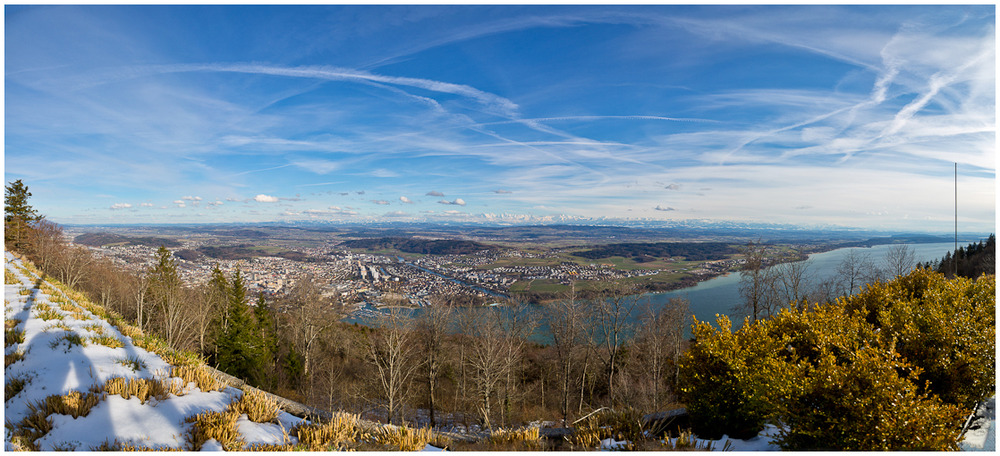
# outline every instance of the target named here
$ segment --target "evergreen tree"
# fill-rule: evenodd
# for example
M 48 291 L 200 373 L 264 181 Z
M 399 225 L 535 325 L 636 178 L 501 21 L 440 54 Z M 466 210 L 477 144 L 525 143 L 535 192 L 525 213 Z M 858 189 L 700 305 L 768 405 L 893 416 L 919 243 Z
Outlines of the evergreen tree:
M 213 267 L 207 287 L 208 301 L 208 305 L 214 309 L 214 316 L 211 325 L 211 339 L 217 342 L 211 346 L 209 353 L 205 353 L 210 363 L 217 364 L 218 360 L 218 343 L 228 327 L 229 319 L 229 284 L 224 274 L 216 263 Z
M 41 219 L 36 210 L 28 204 L 28 198 L 32 196 L 27 187 L 19 179 L 5 186 L 5 243 L 9 249 L 24 249 L 27 231 L 32 223 Z
M 218 349 L 217 360 L 218 368 L 236 377 L 243 379 L 253 385 L 260 385 L 265 378 L 266 373 L 264 369 L 267 364 L 267 354 L 264 342 L 260 340 L 256 318 L 247 303 L 245 287 L 241 273 L 237 269 L 228 288 L 228 324 L 223 330 L 217 342 Z
M 267 373 L 273 373 L 275 356 L 278 350 L 278 338 L 276 324 L 263 294 L 258 296 L 256 305 L 253 310 L 255 321 L 258 331 L 258 339 L 260 343 L 262 369 Z M 269 374 L 266 378 L 270 387 L 274 386 L 275 377 Z
M 961 277 L 976 278 L 985 273 L 990 274 L 995 273 L 995 237 L 992 233 L 985 242 L 972 243 L 953 252 L 947 252 L 944 258 L 937 264 L 936 271 L 952 277 L 956 274 Z

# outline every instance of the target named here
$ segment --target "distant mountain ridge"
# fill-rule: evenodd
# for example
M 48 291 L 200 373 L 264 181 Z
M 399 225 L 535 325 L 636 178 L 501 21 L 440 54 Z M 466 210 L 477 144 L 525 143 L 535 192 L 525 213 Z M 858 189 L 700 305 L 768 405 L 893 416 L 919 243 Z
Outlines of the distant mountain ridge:
M 384 237 L 343 241 L 340 245 L 347 248 L 355 248 L 372 250 L 395 249 L 402 252 L 423 254 L 442 255 L 455 254 L 460 255 L 469 254 L 485 250 L 492 250 L 496 247 L 472 241 L 458 240 L 433 240 L 393 237 Z
M 688 260 L 695 261 L 716 260 L 728 258 L 729 255 L 739 253 L 737 249 L 726 243 L 714 242 L 663 242 L 661 243 L 625 243 L 611 244 L 585 251 L 574 253 L 575 256 L 591 259 L 597 259 L 617 256 L 633 258 L 636 262 L 642 262 L 661 257 L 684 257 Z
M 152 247 L 158 247 L 162 246 L 169 247 L 178 247 L 182 245 L 180 242 L 166 238 L 154 237 L 132 237 L 109 233 L 85 233 L 75 237 L 73 242 L 77 244 L 98 247 L 115 244 L 136 245 L 142 245 Z

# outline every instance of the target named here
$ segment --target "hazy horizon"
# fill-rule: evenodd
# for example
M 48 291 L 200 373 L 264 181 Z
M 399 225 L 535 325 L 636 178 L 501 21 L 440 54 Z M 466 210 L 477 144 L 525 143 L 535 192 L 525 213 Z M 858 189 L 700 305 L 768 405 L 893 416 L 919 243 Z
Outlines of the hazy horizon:
M 67 224 L 191 224 L 319 221 L 374 223 L 395 221 L 484 223 L 558 220 L 645 219 L 679 223 L 690 220 L 938 233 L 954 230 L 954 163 L 958 164 L 959 232 L 995 232 L 995 6 L 941 6 L 6 6 L 5 10 L 5 182 L 22 179 L 32 193 L 31 204 L 52 221 Z

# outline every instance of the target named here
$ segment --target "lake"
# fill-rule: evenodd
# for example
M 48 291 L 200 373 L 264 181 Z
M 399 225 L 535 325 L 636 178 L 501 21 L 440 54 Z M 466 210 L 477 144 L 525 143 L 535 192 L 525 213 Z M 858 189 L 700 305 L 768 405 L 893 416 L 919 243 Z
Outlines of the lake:
M 735 304 L 739 303 L 742 299 L 739 294 L 739 284 L 741 273 L 732 273 L 701 282 L 695 286 L 675 291 L 645 295 L 654 306 L 661 306 L 672 298 L 678 297 L 688 299 L 692 313 L 700 321 L 715 322 L 715 314 L 730 315 Z M 884 267 L 886 253 L 893 245 L 880 245 L 867 248 L 844 248 L 810 255 L 808 261 L 807 275 L 812 286 L 836 275 L 837 268 L 852 251 L 869 256 L 878 267 Z M 954 242 L 949 243 L 906 244 L 914 252 L 915 262 L 938 261 L 946 254 L 954 250 Z M 732 318 L 734 331 L 742 325 L 742 318 Z M 971 241 L 967 241 L 959 246 L 967 245 Z
M 709 321 L 714 323 L 716 314 L 730 315 L 735 304 L 741 301 L 738 288 L 741 273 L 736 272 L 701 282 L 694 286 L 675 291 L 645 294 L 639 298 L 657 309 L 674 297 L 686 298 L 689 302 L 692 314 L 700 321 Z M 868 256 L 879 267 L 884 267 L 886 253 L 893 245 L 879 245 L 870 247 L 842 248 L 809 256 L 807 274 L 810 284 L 816 284 L 836 275 L 836 270 L 846 256 L 853 251 Z M 938 261 L 954 249 L 954 242 L 947 243 L 915 244 L 906 244 L 914 254 L 915 262 Z M 546 343 L 549 339 L 544 323 L 537 329 L 533 339 L 538 342 Z M 489 311 L 502 311 L 503 308 L 489 307 L 487 308 L 463 308 L 462 311 L 484 312 Z M 742 318 L 732 318 L 734 331 L 742 325 Z M 423 308 L 407 309 L 414 316 L 419 315 Z M 343 321 L 365 323 L 362 319 L 349 317 Z M 367 307 L 365 313 L 380 311 L 373 307 Z M 641 315 L 643 309 L 639 309 L 633 314 L 634 319 Z M 962 241 L 959 246 L 967 245 L 970 241 Z M 639 308 L 646 307 L 641 302 Z

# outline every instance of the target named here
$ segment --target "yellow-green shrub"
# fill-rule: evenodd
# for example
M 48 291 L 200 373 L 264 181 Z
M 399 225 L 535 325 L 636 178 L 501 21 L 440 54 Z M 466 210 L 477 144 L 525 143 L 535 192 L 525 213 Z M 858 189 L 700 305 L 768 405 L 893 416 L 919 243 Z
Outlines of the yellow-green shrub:
M 751 324 L 748 319 L 736 333 L 731 332 L 731 323 L 725 315 L 717 318 L 719 330 L 704 322 L 696 322 L 694 333 L 695 340 L 681 362 L 680 393 L 686 405 L 695 431 L 704 438 L 716 439 L 725 434 L 738 439 L 750 438 L 758 433 L 773 412 L 773 404 L 781 396 L 787 393 L 789 366 L 784 362 L 782 353 L 788 344 L 790 338 L 781 336 L 773 337 L 766 319 Z
M 783 448 L 799 450 L 954 450 L 963 416 L 975 402 L 992 393 L 995 338 L 993 310 L 995 305 L 993 276 L 986 276 L 975 282 L 962 279 L 950 280 L 929 271 L 919 270 L 886 284 L 873 284 L 858 295 L 808 309 L 787 308 L 771 319 L 746 324 L 734 334 L 726 317 L 719 318 L 720 331 L 702 322 L 695 325 L 695 340 L 681 364 L 681 392 L 691 414 L 692 424 L 702 437 L 716 437 L 723 432 L 741 439 L 755 434 L 766 421 L 781 423 L 782 432 L 777 441 Z
M 783 425 L 776 441 L 783 449 L 792 450 L 878 451 L 901 450 L 913 451 L 956 450 L 964 413 L 956 406 L 943 403 L 937 398 L 919 392 L 915 381 L 919 371 L 900 359 L 891 348 L 866 347 L 848 355 L 845 363 L 829 353 L 822 354 L 815 366 L 805 363 L 797 377 L 804 379 L 797 394 L 778 404 L 775 416 Z
M 943 401 L 972 409 L 976 403 L 992 395 L 995 387 L 995 311 L 996 281 L 994 275 L 985 275 L 976 280 L 965 278 L 946 279 L 943 274 L 923 269 L 919 269 L 892 282 L 872 285 L 863 292 L 849 299 L 847 309 L 861 315 L 881 329 L 883 339 L 896 338 L 896 348 L 902 357 L 922 369 L 917 384 L 921 386 L 928 385 L 928 392 L 940 396 Z

